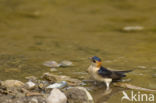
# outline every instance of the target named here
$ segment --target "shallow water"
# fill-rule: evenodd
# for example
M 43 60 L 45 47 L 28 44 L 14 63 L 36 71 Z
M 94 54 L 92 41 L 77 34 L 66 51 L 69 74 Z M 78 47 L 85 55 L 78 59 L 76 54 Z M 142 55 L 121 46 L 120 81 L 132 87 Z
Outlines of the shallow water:
M 0 64 L 0 80 L 13 79 L 25 80 L 24 77 L 32 75 L 40 77 L 45 72 L 51 71 L 41 64 L 48 60 L 57 60 L 55 61 L 69 60 L 73 62 L 75 66 L 66 68 L 60 68 L 54 73 L 68 75 L 80 79 L 84 78 L 89 75 L 85 72 L 89 65 L 88 57 L 94 56 L 95 55 L 101 57 L 103 61 L 103 65 L 112 69 L 123 70 L 133 69 L 134 71 L 126 77 L 131 79 L 130 83 L 139 86 L 147 88 L 156 89 L 156 67 L 155 63 L 156 59 L 156 24 L 155 19 L 156 13 L 155 0 L 120 0 L 116 1 L 112 0 L 80 0 L 76 1 L 68 0 L 23 0 L 0 0 Z M 116 92 L 120 90 L 113 87 L 115 95 L 110 95 L 108 99 L 98 99 L 102 96 L 101 89 L 93 90 L 92 93 L 97 102 L 103 103 L 105 100 L 109 103 L 114 103 L 115 101 L 119 101 L 122 96 L 122 92 Z M 126 26 L 134 26 L 137 25 L 143 26 L 145 30 L 134 32 L 125 32 L 121 29 Z

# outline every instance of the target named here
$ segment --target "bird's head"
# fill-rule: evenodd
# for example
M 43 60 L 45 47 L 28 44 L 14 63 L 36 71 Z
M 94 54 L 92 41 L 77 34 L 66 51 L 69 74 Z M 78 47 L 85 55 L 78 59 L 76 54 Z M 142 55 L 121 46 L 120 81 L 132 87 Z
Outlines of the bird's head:
M 101 59 L 99 57 L 95 56 L 94 56 L 90 58 L 92 62 L 92 65 L 98 67 L 100 67 L 102 64 Z

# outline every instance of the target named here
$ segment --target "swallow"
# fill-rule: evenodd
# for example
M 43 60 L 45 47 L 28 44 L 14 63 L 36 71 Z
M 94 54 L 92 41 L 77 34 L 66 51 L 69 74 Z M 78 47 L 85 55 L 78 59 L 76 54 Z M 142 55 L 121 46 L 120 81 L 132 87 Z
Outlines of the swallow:
M 126 73 L 130 72 L 133 70 L 118 71 L 110 70 L 102 66 L 102 62 L 100 58 L 96 56 L 93 57 L 89 59 L 91 59 L 91 64 L 88 69 L 89 74 L 90 74 L 93 79 L 100 82 L 104 82 L 106 85 L 106 90 L 110 89 L 109 88 L 110 83 L 114 81 L 118 81 L 122 79 L 124 77 L 126 77 Z

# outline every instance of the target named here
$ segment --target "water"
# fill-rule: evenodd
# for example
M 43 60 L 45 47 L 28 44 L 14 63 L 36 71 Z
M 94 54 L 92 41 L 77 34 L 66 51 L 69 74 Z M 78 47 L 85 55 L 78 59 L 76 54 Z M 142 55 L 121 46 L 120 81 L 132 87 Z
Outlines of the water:
M 16 79 L 25 81 L 24 77 L 32 75 L 39 77 L 45 72 L 50 71 L 50 69 L 42 65 L 44 61 L 53 60 L 59 62 L 63 60 L 71 60 L 75 66 L 66 68 L 59 68 L 56 74 L 68 75 L 75 78 L 81 79 L 87 76 L 85 72 L 89 65 L 88 57 L 95 56 L 95 55 L 101 57 L 103 61 L 103 65 L 110 68 L 124 70 L 133 69 L 134 71 L 127 76 L 131 79 L 131 84 L 147 88 L 156 89 L 156 78 L 153 76 L 156 72 L 156 67 L 155 63 L 156 59 L 156 24 L 155 19 L 156 13 L 155 0 L 146 1 L 144 0 L 131 1 L 127 0 L 120 0 L 116 1 L 110 0 L 81 0 L 75 1 L 59 0 L 12 0 L 14 1 L 6 0 L 0 0 L 0 64 L 0 80 L 11 79 Z M 107 95 L 108 99 L 98 99 L 103 97 L 101 89 L 96 88 L 92 92 L 97 102 L 101 102 L 106 101 L 110 103 L 114 103 L 115 101 L 119 101 L 122 96 L 121 92 L 115 92 L 120 90 L 114 87 L 113 88 L 115 95 Z M 136 32 L 123 32 L 122 28 L 126 26 L 136 26 L 138 25 L 142 26 L 146 29 Z

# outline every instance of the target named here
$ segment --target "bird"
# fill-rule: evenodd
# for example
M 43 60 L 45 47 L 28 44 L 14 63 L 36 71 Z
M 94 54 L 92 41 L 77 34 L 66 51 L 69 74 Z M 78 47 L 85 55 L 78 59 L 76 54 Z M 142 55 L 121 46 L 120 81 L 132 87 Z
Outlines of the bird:
M 133 70 L 118 71 L 110 70 L 102 66 L 102 61 L 99 57 L 95 56 L 94 56 L 90 58 L 91 60 L 91 64 L 88 68 L 88 71 L 92 78 L 97 81 L 102 82 L 104 82 L 106 85 L 106 90 L 109 90 L 110 83 L 114 81 L 118 81 L 122 79 L 124 77 L 126 77 L 126 73 L 130 72 Z

